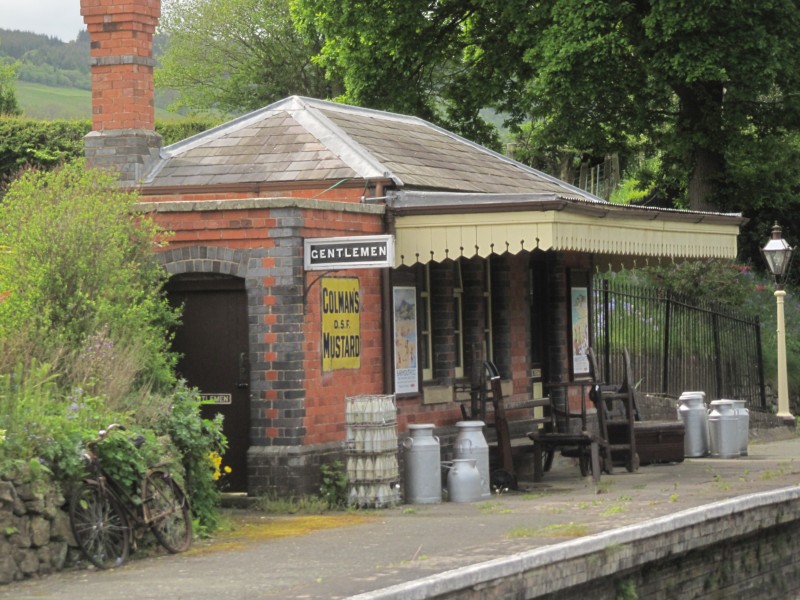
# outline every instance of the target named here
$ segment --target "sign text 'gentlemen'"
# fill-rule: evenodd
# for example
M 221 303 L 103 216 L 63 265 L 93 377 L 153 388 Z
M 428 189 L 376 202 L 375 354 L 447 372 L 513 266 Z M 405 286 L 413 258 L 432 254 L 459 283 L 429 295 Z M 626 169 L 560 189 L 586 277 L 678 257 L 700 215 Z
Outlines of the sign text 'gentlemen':
M 394 238 L 389 235 L 377 235 L 375 236 L 365 236 L 309 239 L 304 240 L 304 266 L 306 270 L 333 270 L 339 268 L 349 269 L 358 268 L 389 267 L 393 264 L 394 256 Z

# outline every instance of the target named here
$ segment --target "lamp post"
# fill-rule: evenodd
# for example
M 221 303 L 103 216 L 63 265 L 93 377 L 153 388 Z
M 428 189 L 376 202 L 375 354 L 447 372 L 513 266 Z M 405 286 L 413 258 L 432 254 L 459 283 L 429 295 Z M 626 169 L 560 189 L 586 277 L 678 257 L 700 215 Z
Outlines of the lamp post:
M 777 345 L 778 415 L 788 426 L 795 426 L 796 422 L 789 409 L 785 332 L 784 305 L 784 300 L 786 293 L 783 288 L 788 274 L 794 250 L 781 236 L 781 228 L 776 221 L 772 229 L 772 237 L 762 249 L 762 253 L 770 271 L 774 276 L 776 287 L 775 295 L 777 306 Z

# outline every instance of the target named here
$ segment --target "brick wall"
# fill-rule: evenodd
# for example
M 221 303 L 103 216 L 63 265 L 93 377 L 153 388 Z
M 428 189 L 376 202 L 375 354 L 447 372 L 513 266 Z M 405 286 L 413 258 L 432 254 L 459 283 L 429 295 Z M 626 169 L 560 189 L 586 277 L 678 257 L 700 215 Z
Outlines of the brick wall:
M 248 297 L 249 342 L 251 373 L 251 447 L 248 453 L 248 490 L 252 495 L 273 492 L 296 494 L 317 492 L 320 463 L 341 458 L 345 432 L 345 398 L 352 395 L 383 392 L 382 288 L 379 269 L 337 271 L 329 275 L 357 277 L 362 301 L 360 315 L 362 343 L 361 368 L 321 372 L 320 272 L 303 270 L 303 242 L 304 238 L 375 234 L 383 232 L 382 209 L 349 203 L 293 199 L 247 199 L 222 202 L 188 202 L 180 199 L 156 204 L 143 203 L 142 208 L 155 208 L 154 218 L 162 227 L 175 232 L 161 258 L 169 273 L 223 273 L 244 278 Z

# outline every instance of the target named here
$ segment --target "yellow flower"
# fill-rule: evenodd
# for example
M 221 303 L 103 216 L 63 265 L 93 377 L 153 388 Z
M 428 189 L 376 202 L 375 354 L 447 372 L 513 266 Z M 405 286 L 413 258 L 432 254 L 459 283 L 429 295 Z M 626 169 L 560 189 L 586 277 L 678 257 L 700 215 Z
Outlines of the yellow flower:
M 213 480 L 216 481 L 222 477 L 223 473 L 227 474 L 232 472 L 232 468 L 228 466 L 222 467 L 222 456 L 216 451 L 209 453 L 208 458 L 213 470 L 212 477 Z
M 5 441 L 6 437 L 6 430 L 4 429 L 0 429 L 0 443 L 2 443 Z

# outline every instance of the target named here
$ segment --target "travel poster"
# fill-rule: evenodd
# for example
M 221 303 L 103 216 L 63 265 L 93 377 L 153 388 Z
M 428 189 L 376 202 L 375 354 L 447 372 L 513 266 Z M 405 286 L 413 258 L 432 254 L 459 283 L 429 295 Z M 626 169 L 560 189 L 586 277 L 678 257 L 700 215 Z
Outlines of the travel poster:
M 418 349 L 416 303 L 416 287 L 393 287 L 394 336 L 394 350 L 395 394 L 417 393 L 419 389 L 418 372 Z
M 571 316 L 572 334 L 573 374 L 590 374 L 589 363 L 587 353 L 589 346 L 589 327 L 588 304 L 588 288 L 584 287 L 573 287 L 571 290 Z

